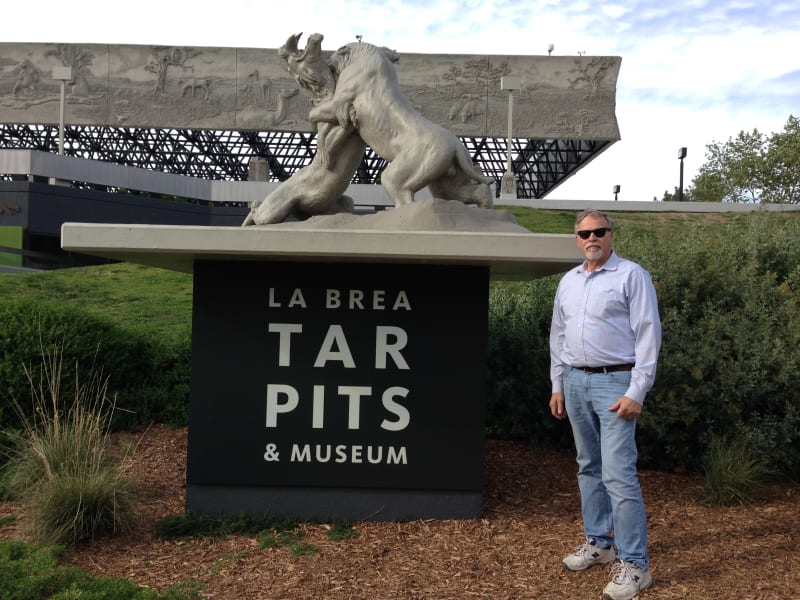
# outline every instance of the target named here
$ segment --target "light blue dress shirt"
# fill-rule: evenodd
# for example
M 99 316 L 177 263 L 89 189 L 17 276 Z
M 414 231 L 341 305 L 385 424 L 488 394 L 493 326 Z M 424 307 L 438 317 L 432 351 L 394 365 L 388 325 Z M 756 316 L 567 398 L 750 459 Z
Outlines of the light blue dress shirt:
M 631 384 L 624 395 L 642 404 L 646 394 L 653 385 L 661 342 L 661 326 L 655 289 L 649 273 L 638 264 L 620 257 L 614 251 L 605 264 L 591 273 L 586 270 L 585 263 L 567 272 L 560 282 L 556 293 L 550 335 L 552 393 L 563 393 L 563 376 L 565 367 L 598 367 L 634 363 L 631 375 Z

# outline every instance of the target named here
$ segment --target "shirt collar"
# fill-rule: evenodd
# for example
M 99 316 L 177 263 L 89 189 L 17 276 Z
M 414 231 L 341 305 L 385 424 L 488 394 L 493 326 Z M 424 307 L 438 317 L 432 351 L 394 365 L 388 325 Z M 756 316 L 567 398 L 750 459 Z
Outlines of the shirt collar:
M 612 249 L 610 256 L 607 261 L 599 268 L 592 272 L 596 272 L 606 270 L 615 271 L 619 267 L 620 259 Z M 578 267 L 579 272 L 587 275 L 589 274 L 586 270 L 586 260 Z

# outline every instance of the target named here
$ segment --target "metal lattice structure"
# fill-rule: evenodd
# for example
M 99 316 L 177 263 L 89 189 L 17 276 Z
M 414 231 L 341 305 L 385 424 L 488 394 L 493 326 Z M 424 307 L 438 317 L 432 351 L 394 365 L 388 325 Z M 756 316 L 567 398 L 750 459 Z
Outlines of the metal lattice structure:
M 254 158 L 265 158 L 269 167 L 271 181 L 285 181 L 301 168 L 310 164 L 316 151 L 316 135 L 311 133 L 271 131 L 224 131 L 181 129 L 129 128 L 101 126 L 66 126 L 64 132 L 64 155 L 212 180 L 242 181 L 247 179 L 249 161 Z M 541 199 L 613 142 L 600 140 L 514 139 L 512 143 L 512 169 L 517 177 L 517 193 L 520 198 Z M 26 149 L 57 153 L 59 145 L 59 127 L 51 125 L 0 124 L 0 149 Z M 507 159 L 506 138 L 462 137 L 462 142 L 486 175 L 495 179 L 499 183 L 506 168 Z M 377 184 L 387 163 L 368 147 L 352 181 L 358 184 Z
M 554 189 L 612 143 L 608 141 L 541 139 L 512 139 L 512 169 L 517 179 L 517 194 L 519 198 L 540 199 Z M 496 138 L 461 138 L 474 160 L 477 160 L 485 174 L 499 182 L 506 169 L 507 159 L 507 140 Z

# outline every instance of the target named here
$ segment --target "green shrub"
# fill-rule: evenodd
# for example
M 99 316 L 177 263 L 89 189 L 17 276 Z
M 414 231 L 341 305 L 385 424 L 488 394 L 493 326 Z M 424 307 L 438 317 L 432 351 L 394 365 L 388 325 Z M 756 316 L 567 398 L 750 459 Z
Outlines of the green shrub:
M 748 440 L 742 437 L 721 436 L 713 435 L 709 443 L 709 447 L 704 459 L 704 484 L 703 495 L 706 502 L 715 506 L 741 505 L 753 503 L 763 491 L 765 484 L 771 473 L 765 457 L 759 455 Z
M 632 245 L 630 254 L 646 256 L 659 294 L 664 338 L 655 386 L 647 398 L 639 435 L 642 462 L 650 466 L 669 469 L 681 464 L 696 470 L 712 436 L 752 431 L 755 452 L 767 453 L 766 443 L 773 448 L 785 443 L 780 453 L 771 455 L 772 466 L 786 474 L 800 471 L 800 438 L 766 431 L 764 424 L 783 423 L 785 433 L 799 430 L 800 393 L 794 384 L 800 361 L 800 324 L 797 313 L 800 290 L 796 264 L 800 263 L 799 220 L 782 218 L 778 215 L 754 215 L 747 219 L 736 219 L 726 225 L 693 227 L 677 240 L 649 240 Z
M 490 436 L 503 438 L 524 439 L 543 447 L 569 447 L 571 440 L 568 424 L 552 419 L 548 406 L 551 390 L 549 375 L 549 331 L 552 312 L 552 303 L 558 278 L 551 277 L 523 283 L 494 283 L 490 289 L 489 318 L 489 395 L 487 405 L 487 431 Z
M 58 565 L 62 549 L 49 547 L 33 549 L 20 542 L 5 540 L 0 540 L 0 598 L 7 600 L 23 600 L 43 598 L 47 598 L 64 584 L 65 573 L 58 571 Z
M 767 457 L 773 470 L 794 477 L 800 476 L 800 394 L 796 381 L 800 366 L 800 216 L 777 214 L 751 214 L 710 222 L 686 223 L 661 235 L 659 227 L 626 224 L 625 215 L 618 216 L 615 246 L 621 256 L 635 260 L 651 272 L 658 294 L 663 330 L 663 341 L 655 385 L 648 395 L 637 433 L 641 466 L 668 470 L 681 466 L 698 472 L 713 435 L 737 434 L 749 438 L 752 452 Z M 572 444 L 568 424 L 553 419 L 546 404 L 550 394 L 548 337 L 554 292 L 560 275 L 522 284 L 494 283 L 490 293 L 488 433 L 493 436 L 524 439 L 558 448 Z
M 108 395 L 108 380 L 93 372 L 85 383 L 75 375 L 75 395 L 70 404 L 62 399 L 62 366 L 60 350 L 54 349 L 44 359 L 38 381 L 27 371 L 33 404 L 31 415 L 26 414 L 20 405 L 16 404 L 23 426 L 6 469 L 6 484 L 11 493 L 22 499 L 32 539 L 38 543 L 53 544 L 73 544 L 101 533 L 125 531 L 130 528 L 133 515 L 133 485 L 126 477 L 117 457 L 113 456 L 110 448 L 109 425 L 114 406 Z
M 59 564 L 63 552 L 62 548 L 49 546 L 33 548 L 16 541 L 0 540 L 0 597 L 4 600 L 39 600 L 45 598 L 53 600 L 156 600 L 187 600 L 198 597 L 199 586 L 190 584 L 179 585 L 160 595 L 154 591 L 138 587 L 129 581 L 119 578 L 95 577 L 80 569 Z
M 0 398 L 16 398 L 26 414 L 31 414 L 32 407 L 24 368 L 30 369 L 35 378 L 42 369 L 41 346 L 62 341 L 62 358 L 66 364 L 75 365 L 84 372 L 94 369 L 108 374 L 110 386 L 117 391 L 117 409 L 112 426 L 116 429 L 138 427 L 153 421 L 182 425 L 188 421 L 189 339 L 170 340 L 150 339 L 139 332 L 132 331 L 72 306 L 62 306 L 52 302 L 28 300 L 6 300 L 0 303 L 0 328 L 4 333 L 0 340 Z M 19 428 L 19 421 L 13 411 L 1 410 L 0 428 Z M 73 382 L 71 373 L 65 373 L 64 385 L 71 386 Z
M 58 478 L 42 482 L 35 497 L 29 500 L 32 539 L 38 543 L 58 543 L 73 544 L 86 539 L 90 539 L 102 533 L 126 533 L 131 529 L 134 510 L 132 485 L 122 474 L 110 468 L 96 468 L 86 473 L 69 473 Z

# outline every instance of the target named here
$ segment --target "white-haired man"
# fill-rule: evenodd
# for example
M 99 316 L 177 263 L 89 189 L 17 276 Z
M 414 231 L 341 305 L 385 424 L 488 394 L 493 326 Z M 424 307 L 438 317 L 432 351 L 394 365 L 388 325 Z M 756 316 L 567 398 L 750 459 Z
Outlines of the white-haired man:
M 603 591 L 605 600 L 629 600 L 652 584 L 647 546 L 647 520 L 637 473 L 636 422 L 641 413 L 645 395 L 653 385 L 661 340 L 661 328 L 656 295 L 649 273 L 638 264 L 620 257 L 612 249 L 614 227 L 611 219 L 600 211 L 584 211 L 577 216 L 575 227 L 576 241 L 586 260 L 581 265 L 569 271 L 560 281 L 555 299 L 550 336 L 552 392 L 550 402 L 551 413 L 558 419 L 569 418 L 576 447 L 585 541 L 563 560 L 564 567 L 575 572 L 614 561 L 611 580 Z

